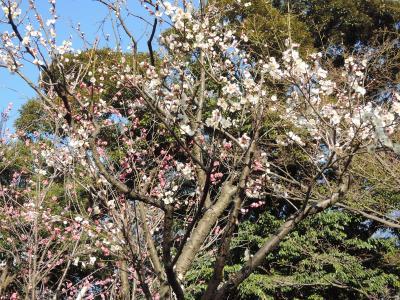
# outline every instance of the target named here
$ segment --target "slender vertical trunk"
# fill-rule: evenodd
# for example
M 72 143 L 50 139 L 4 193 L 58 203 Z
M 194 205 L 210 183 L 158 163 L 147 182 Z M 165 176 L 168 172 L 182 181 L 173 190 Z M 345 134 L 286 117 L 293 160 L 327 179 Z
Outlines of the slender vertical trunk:
M 130 287 L 128 275 L 128 266 L 125 260 L 121 260 L 120 263 L 120 276 L 122 289 L 121 292 L 121 299 L 124 300 L 130 300 Z

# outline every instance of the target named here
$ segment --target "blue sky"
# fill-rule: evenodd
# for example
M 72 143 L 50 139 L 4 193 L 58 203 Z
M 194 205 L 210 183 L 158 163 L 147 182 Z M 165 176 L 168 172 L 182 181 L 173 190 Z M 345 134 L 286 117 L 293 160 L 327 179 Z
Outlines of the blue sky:
M 79 23 L 82 31 L 85 32 L 88 41 L 94 41 L 96 37 L 100 38 L 100 45 L 113 48 L 115 45 L 111 38 L 107 44 L 104 37 L 104 33 L 108 33 L 113 37 L 113 31 L 110 22 L 105 23 L 102 30 L 101 22 L 109 13 L 107 8 L 103 5 L 92 0 L 57 0 L 56 8 L 59 19 L 56 24 L 57 38 L 57 43 L 61 44 L 63 40 L 67 39 L 72 36 L 74 49 L 79 49 L 83 45 L 73 28 Z M 0 68 L 0 111 L 6 108 L 9 102 L 13 102 L 13 108 L 7 127 L 12 129 L 13 124 L 18 115 L 18 109 L 30 98 L 35 96 L 34 91 L 30 88 L 16 75 L 10 74 L 6 69 Z M 135 35 L 139 41 L 139 50 L 146 50 L 146 43 L 149 33 L 149 26 L 135 18 L 131 17 L 129 22 L 127 23 L 130 29 Z M 139 0 L 129 0 L 130 9 L 132 13 L 142 16 L 150 20 L 149 14 L 141 5 Z M 50 7 L 47 0 L 35 0 L 45 20 L 49 17 L 48 11 Z M 35 67 L 29 66 L 24 66 L 24 73 L 28 75 L 35 83 L 38 78 L 38 73 Z M 1 26 L 0 31 L 11 29 Z M 22 4 L 26 5 L 29 0 L 22 0 Z M 126 51 L 127 43 L 124 46 Z

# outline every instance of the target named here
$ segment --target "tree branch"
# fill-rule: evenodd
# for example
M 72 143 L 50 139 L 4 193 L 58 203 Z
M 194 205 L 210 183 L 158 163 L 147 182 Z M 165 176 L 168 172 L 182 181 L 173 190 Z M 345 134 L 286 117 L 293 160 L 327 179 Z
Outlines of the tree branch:
M 304 210 L 300 210 L 294 214 L 278 229 L 276 233 L 271 236 L 264 244 L 244 266 L 241 270 L 233 274 L 230 278 L 217 292 L 215 299 L 226 299 L 226 296 L 241 283 L 258 267 L 264 262 L 266 256 L 279 245 L 280 242 L 293 230 L 295 226 L 308 216 L 315 214 L 331 206 L 341 200 L 347 192 L 349 188 L 350 178 L 345 178 L 339 185 L 339 190 L 329 198 L 316 204 L 307 206 Z
M 101 161 L 97 148 L 95 144 L 95 137 L 97 136 L 99 129 L 96 129 L 96 131 L 91 139 L 89 139 L 89 144 L 92 152 L 92 156 L 94 160 L 96 166 L 99 170 L 100 174 L 104 176 L 108 182 L 114 186 L 118 190 L 122 193 L 127 195 L 131 198 L 145 203 L 156 207 L 165 211 L 166 208 L 164 202 L 160 201 L 161 200 L 137 193 L 132 190 L 125 184 L 117 179 L 108 172 Z

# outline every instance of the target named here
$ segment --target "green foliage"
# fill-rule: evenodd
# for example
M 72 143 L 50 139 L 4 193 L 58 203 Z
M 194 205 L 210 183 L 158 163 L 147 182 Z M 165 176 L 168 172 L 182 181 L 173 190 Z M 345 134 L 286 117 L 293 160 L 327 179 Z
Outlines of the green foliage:
M 312 51 L 313 47 L 312 43 L 313 39 L 308 30 L 306 25 L 298 19 L 296 15 L 287 14 L 274 7 L 270 1 L 266 0 L 256 0 L 248 1 L 252 5 L 245 6 L 237 1 L 231 0 L 223 0 L 221 1 L 211 1 L 217 5 L 225 8 L 226 13 L 225 17 L 230 20 L 231 24 L 241 32 L 245 33 L 249 39 L 248 44 L 244 46 L 252 53 L 257 56 L 265 56 L 270 55 L 274 56 L 282 52 L 285 47 L 284 43 L 286 39 L 291 38 L 293 42 L 301 44 L 301 50 L 303 54 Z
M 80 100 L 86 103 L 89 99 L 92 103 L 100 101 L 99 94 L 103 100 L 117 108 L 123 117 L 127 115 L 126 108 L 120 106 L 119 98 L 134 98 L 135 94 L 131 89 L 118 86 L 117 79 L 119 75 L 115 72 L 114 67 L 120 65 L 126 68 L 137 68 L 144 73 L 144 69 L 140 65 L 141 62 L 145 62 L 149 60 L 149 55 L 145 53 L 138 53 L 135 58 L 132 54 L 116 52 L 107 48 L 101 49 L 84 51 L 79 54 L 67 54 L 54 60 L 50 66 L 50 69 L 53 74 L 53 78 L 49 78 L 46 73 L 42 73 L 42 81 L 48 84 L 43 84 L 44 93 L 48 91 L 47 85 L 55 82 L 64 82 L 69 80 L 73 80 L 85 84 L 78 87 L 80 94 Z M 31 99 L 21 107 L 20 114 L 15 123 L 16 128 L 29 134 L 36 132 L 41 133 L 53 134 L 57 128 L 52 119 L 43 107 L 43 103 L 38 99 Z M 90 81 L 93 75 L 99 83 L 101 75 L 100 70 L 107 70 L 107 76 L 101 81 L 103 92 L 97 94 L 93 99 L 90 87 Z M 81 114 L 84 109 L 76 99 L 68 96 L 68 102 L 72 108 L 73 114 Z M 65 78 L 63 74 L 73 74 L 75 78 Z M 159 57 L 155 55 L 157 68 L 160 61 Z M 57 66 L 60 62 L 63 66 L 63 71 Z M 106 133 L 104 132 L 100 135 L 108 136 L 110 132 Z M 53 101 L 61 102 L 61 99 L 57 98 Z
M 353 299 L 390 298 L 400 291 L 399 281 L 400 277 L 398 240 L 392 234 L 384 238 L 374 237 L 373 234 L 366 235 L 367 228 L 360 226 L 364 219 L 355 217 L 344 211 L 334 208 L 304 222 L 283 241 L 277 249 L 267 256 L 264 265 L 260 268 L 241 284 L 238 291 L 241 299 Z M 252 211 L 240 225 L 239 232 L 232 242 L 230 257 L 232 263 L 224 268 L 225 277 L 239 270 L 244 262 L 246 251 L 253 255 L 261 245 L 279 226 L 282 222 L 276 214 L 282 209 L 268 209 L 263 212 Z M 187 278 L 190 284 L 186 292 L 189 299 L 197 299 L 206 288 L 206 284 L 212 274 L 213 258 L 203 256 L 197 262 L 196 267 L 191 270 Z
M 211 257 L 207 256 L 204 256 L 196 261 L 196 265 L 190 270 L 186 276 L 187 282 L 191 283 L 185 291 L 186 298 L 190 300 L 194 299 L 198 299 L 207 287 L 208 280 L 210 279 L 213 271 L 213 262 Z
M 359 41 L 366 45 L 373 40 L 374 34 L 378 34 L 384 30 L 395 31 L 395 25 L 400 19 L 400 2 L 389 0 L 356 0 L 352 1 L 344 0 L 300 0 L 296 1 L 290 1 L 291 8 L 307 26 L 314 38 L 315 45 L 318 47 L 325 46 L 332 44 L 342 44 L 351 48 Z M 283 1 L 282 10 L 287 10 L 287 1 Z
M 366 229 L 359 226 L 362 219 L 357 218 L 341 210 L 331 209 L 303 223 L 283 241 L 277 249 L 267 257 L 264 266 L 242 283 L 239 290 L 242 299 L 354 299 L 390 297 L 400 291 L 399 279 L 400 275 L 399 269 L 393 261 L 390 265 L 385 257 L 386 253 L 399 253 L 398 242 L 394 236 L 389 236 L 385 238 L 379 238 L 364 234 Z M 243 257 L 243 248 L 250 249 L 250 253 L 254 253 L 263 239 L 273 232 L 280 222 L 277 218 L 272 216 L 270 211 L 266 211 L 257 216 L 251 217 L 241 225 L 239 233 L 234 242 L 236 252 L 241 249 L 234 257 Z
M 9 184 L 12 179 L 12 177 L 15 172 L 22 173 L 28 173 L 30 170 L 30 164 L 33 160 L 32 154 L 27 146 L 21 141 L 17 141 L 11 145 L 13 147 L 7 147 L 0 149 L 1 153 L 0 160 L 0 184 Z
M 35 132 L 54 132 L 54 126 L 48 116 L 43 106 L 43 103 L 38 99 L 29 99 L 19 110 L 19 117 L 16 119 L 15 124 L 16 129 L 31 134 Z

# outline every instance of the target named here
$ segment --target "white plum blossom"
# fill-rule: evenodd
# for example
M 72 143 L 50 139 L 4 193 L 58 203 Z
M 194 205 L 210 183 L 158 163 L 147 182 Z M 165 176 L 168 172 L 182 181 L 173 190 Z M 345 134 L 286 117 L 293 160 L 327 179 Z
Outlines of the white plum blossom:
M 190 125 L 186 125 L 184 124 L 180 126 L 181 133 L 184 134 L 188 135 L 189 136 L 193 136 L 194 134 L 194 133 L 191 128 Z
M 94 265 L 97 259 L 96 257 L 92 256 L 90 256 L 89 259 L 89 263 L 90 265 Z
M 192 179 L 193 177 L 193 172 L 192 168 L 189 164 L 185 164 L 180 162 L 177 162 L 176 165 L 177 171 L 181 172 L 183 176 L 187 179 Z
M 72 44 L 72 43 L 73 42 L 64 40 L 61 45 L 56 48 L 58 53 L 58 54 L 63 55 L 69 52 L 73 51 Z
M 240 146 L 244 149 L 248 148 L 250 145 L 250 141 L 251 139 L 246 133 L 244 134 L 239 138 L 239 142 Z
M 392 109 L 396 114 L 400 115 L 400 102 L 396 101 L 395 100 L 392 104 Z
M 269 57 L 269 62 L 263 65 L 263 71 L 268 73 L 272 78 L 277 79 L 281 79 L 283 75 L 283 73 L 281 69 L 280 70 L 280 66 L 276 60 L 275 57 Z
M 301 146 L 305 146 L 305 143 L 302 141 L 300 137 L 291 131 L 290 130 L 287 134 L 291 141 L 296 143 L 300 145 Z
M 174 196 L 175 192 L 171 191 L 167 191 L 161 196 L 162 200 L 166 205 L 171 204 L 175 202 L 175 200 L 173 196 Z
M 237 84 L 233 83 L 230 83 L 225 86 L 224 85 L 223 90 L 222 88 L 224 94 L 230 96 L 237 96 L 241 94 L 240 90 Z
M 364 87 L 360 86 L 357 85 L 355 88 L 355 92 L 358 93 L 363 96 L 366 94 L 366 89 Z
M 217 127 L 220 122 L 222 118 L 222 116 L 219 110 L 218 109 L 214 109 L 211 114 L 211 117 L 207 118 L 205 123 L 206 123 L 207 126 L 214 127 L 214 126 Z
M 50 19 L 46 21 L 46 26 L 48 26 L 48 27 L 53 25 L 57 22 L 56 21 L 55 19 Z

